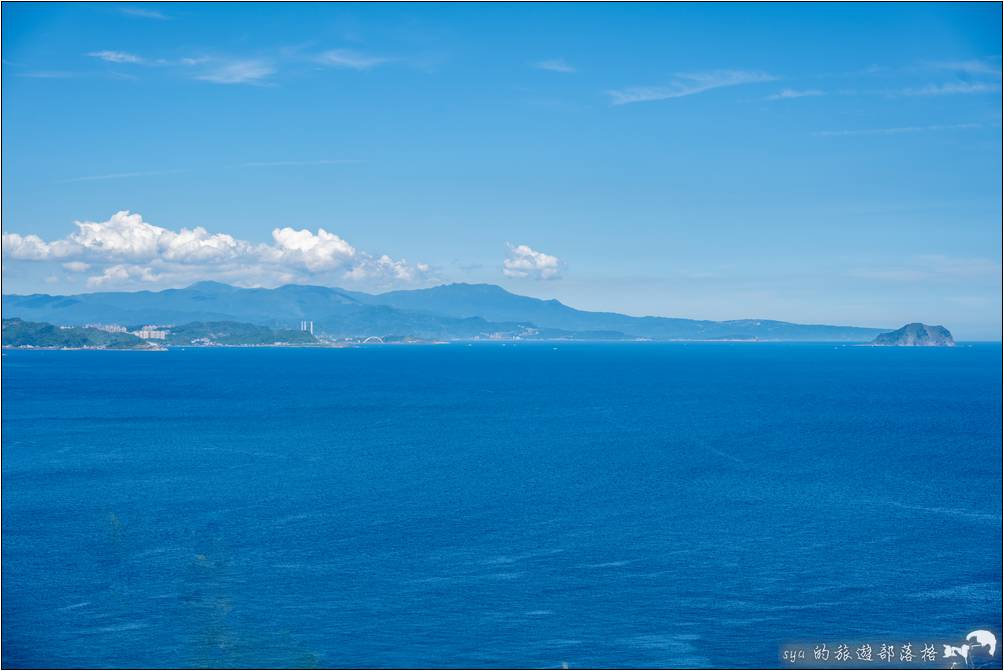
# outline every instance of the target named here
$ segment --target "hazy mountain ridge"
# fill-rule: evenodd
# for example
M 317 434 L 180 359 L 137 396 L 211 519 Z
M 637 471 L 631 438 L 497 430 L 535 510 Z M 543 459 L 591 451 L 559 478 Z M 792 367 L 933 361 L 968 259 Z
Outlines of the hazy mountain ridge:
M 272 289 L 243 289 L 216 282 L 201 282 L 182 289 L 130 292 L 102 292 L 66 296 L 34 295 L 3 295 L 4 316 L 72 325 L 99 322 L 176 324 L 190 322 L 238 321 L 280 328 L 295 328 L 300 320 L 313 320 L 318 331 L 336 337 L 382 336 L 391 335 L 438 339 L 465 339 L 492 333 L 544 338 L 572 337 L 678 339 L 690 340 L 713 339 L 818 340 L 868 341 L 886 329 L 820 325 L 806 325 L 770 320 L 745 320 L 715 321 L 660 317 L 635 317 L 616 313 L 580 311 L 555 300 L 544 300 L 513 294 L 493 284 L 449 284 L 431 288 L 372 294 L 312 285 L 287 285 Z

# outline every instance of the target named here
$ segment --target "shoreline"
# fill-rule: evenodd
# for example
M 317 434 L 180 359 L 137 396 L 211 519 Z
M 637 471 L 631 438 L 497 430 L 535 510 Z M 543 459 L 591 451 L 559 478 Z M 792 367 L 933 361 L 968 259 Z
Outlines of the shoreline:
M 125 348 L 103 347 L 70 347 L 15 345 L 1 345 L 0 350 L 7 351 L 110 351 L 133 352 L 165 352 L 170 350 L 187 349 L 207 350 L 212 349 L 351 349 L 355 348 L 446 345 L 499 345 L 504 346 L 527 345 L 531 346 L 597 344 L 622 345 L 627 344 L 704 344 L 777 345 L 781 344 L 798 345 L 826 345 L 836 347 L 856 347 L 890 349 L 953 349 L 953 346 L 928 345 L 877 345 L 869 342 L 851 341 L 765 340 L 727 339 L 682 339 L 664 340 L 642 339 L 603 340 L 567 339 L 523 340 L 458 339 L 398 342 L 385 342 L 367 343 L 363 342 L 296 344 L 290 343 L 248 344 L 233 345 L 229 344 L 194 344 Z M 955 342 L 954 347 L 967 347 L 977 344 L 991 344 L 1000 345 L 1002 341 L 988 340 Z
M 586 344 L 609 344 L 613 345 L 632 344 L 739 344 L 749 345 L 810 344 L 855 347 L 873 347 L 867 342 L 771 340 L 718 340 L 714 339 L 694 340 L 651 340 L 643 339 L 621 340 L 593 340 L 555 339 L 553 340 L 466 340 L 369 343 L 305 344 L 285 344 L 281 343 L 228 345 L 221 344 L 207 345 L 186 344 L 151 347 L 120 348 L 100 347 L 63 347 L 4 345 L 0 346 L 3 351 L 109 351 L 132 352 L 165 352 L 170 350 L 189 349 L 207 350 L 212 349 L 349 349 L 380 346 L 479 345 L 500 345 L 505 346 L 521 344 L 527 345 Z

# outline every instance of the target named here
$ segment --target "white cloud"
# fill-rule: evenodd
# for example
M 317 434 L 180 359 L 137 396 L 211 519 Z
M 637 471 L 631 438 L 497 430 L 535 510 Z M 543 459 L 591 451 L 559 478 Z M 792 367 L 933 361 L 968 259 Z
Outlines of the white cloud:
M 677 74 L 667 85 L 640 87 L 630 87 L 606 92 L 610 98 L 612 105 L 621 105 L 641 102 L 656 101 L 687 96 L 718 88 L 771 81 L 777 78 L 763 72 L 735 70 L 717 70 L 706 72 Z
M 78 261 L 73 261 L 62 264 L 65 269 L 74 272 L 85 272 L 91 268 L 90 264 L 84 262 Z
M 316 59 L 318 63 L 333 67 L 360 70 L 365 70 L 390 62 L 387 58 L 363 54 L 352 50 L 344 49 L 335 49 L 322 52 Z
M 356 249 L 337 235 L 328 232 L 320 227 L 316 234 L 306 229 L 298 230 L 288 227 L 271 231 L 275 246 L 266 253 L 271 254 L 278 262 L 288 262 L 301 263 L 308 269 L 312 271 L 329 270 L 341 267 L 356 256 Z
M 15 76 L 27 78 L 44 79 L 66 79 L 74 77 L 74 73 L 63 71 L 32 71 L 28 72 L 19 73 Z
M 191 281 L 211 278 L 247 285 L 290 282 L 322 277 L 387 285 L 421 282 L 429 277 L 430 269 L 426 264 L 413 264 L 384 255 L 375 256 L 357 249 L 341 237 L 322 228 L 313 231 L 286 226 L 273 229 L 271 243 L 252 243 L 224 233 L 212 233 L 200 226 L 171 230 L 145 222 L 140 214 L 121 210 L 104 222 L 76 221 L 77 230 L 64 238 L 47 242 L 38 236 L 4 232 L 2 238 L 4 255 L 7 259 L 43 262 L 59 261 L 71 272 L 95 271 L 88 281 L 88 286 L 125 285 L 140 283 Z
M 978 75 L 1001 76 L 1002 72 L 1000 62 L 995 62 L 973 59 L 971 60 L 943 61 L 929 64 L 932 68 L 951 71 L 973 75 Z
M 122 51 L 103 50 L 89 53 L 86 55 L 116 64 L 133 64 L 151 67 L 181 68 L 186 76 L 199 80 L 222 84 L 259 84 L 278 71 L 273 61 L 265 58 L 237 58 L 200 56 L 184 57 L 178 59 L 148 58 Z
M 767 100 L 775 100 L 792 99 L 806 97 L 816 97 L 825 95 L 823 91 L 813 89 L 809 90 L 804 90 L 784 89 L 779 92 L 768 97 Z
M 114 179 L 178 174 L 186 171 L 179 169 L 163 170 L 139 172 L 112 173 L 106 174 L 82 176 L 60 180 L 60 183 L 68 183 L 88 181 L 96 181 Z
M 981 128 L 981 124 L 971 123 L 962 124 L 894 127 L 886 128 L 858 129 L 831 130 L 814 132 L 813 135 L 821 137 L 854 136 L 859 135 L 889 135 L 909 133 L 975 129 Z
M 561 73 L 575 73 L 577 70 L 563 59 L 548 59 L 533 64 L 533 68 L 544 70 Z
M 44 260 L 50 258 L 51 254 L 50 245 L 42 240 L 39 236 L 29 234 L 24 236 L 14 233 L 2 232 L 2 247 L 3 253 L 11 258 L 31 260 Z
M 170 17 L 159 11 L 150 9 L 130 7 L 126 7 L 119 10 L 120 13 L 131 17 L 159 20 L 168 20 Z
M 509 256 L 503 261 L 503 274 L 508 277 L 517 278 L 529 278 L 546 280 L 560 278 L 561 263 L 558 257 L 539 252 L 526 245 L 509 246 Z
M 929 277 L 928 273 L 920 270 L 904 268 L 860 268 L 849 271 L 850 276 L 863 279 L 897 282 L 913 282 L 922 280 Z
M 82 252 L 91 252 L 104 258 L 122 258 L 151 259 L 156 257 L 162 246 L 166 248 L 170 247 L 170 238 L 178 234 L 142 221 L 141 215 L 123 211 L 115 214 L 107 222 L 75 222 L 79 230 L 69 236 L 68 241 L 78 246 Z M 182 234 L 188 233 L 183 229 Z
M 365 258 L 346 273 L 346 277 L 356 280 L 362 280 L 378 278 L 388 278 L 404 282 L 413 282 L 423 280 L 430 271 L 430 266 L 423 263 L 409 265 L 405 259 L 395 260 L 386 255 L 382 255 L 378 258 Z
M 110 50 L 103 50 L 101 51 L 91 52 L 86 55 L 113 63 L 122 64 L 129 63 L 134 64 L 143 63 L 144 59 L 139 56 L 126 52 Z
M 357 163 L 362 162 L 356 159 L 321 159 L 317 160 L 291 160 L 269 161 L 262 161 L 248 162 L 241 164 L 244 167 L 277 167 L 300 166 L 311 166 L 334 165 Z
M 110 284 L 123 285 L 132 280 L 149 283 L 158 281 L 160 277 L 149 267 L 137 265 L 118 264 L 105 268 L 102 274 L 88 278 L 86 286 L 94 288 Z
M 1001 267 L 998 261 L 990 258 L 968 257 L 952 257 L 938 254 L 916 255 L 897 264 L 878 267 L 858 267 L 847 271 L 850 276 L 866 279 L 892 282 L 955 281 L 988 280 L 1000 277 Z
M 919 255 L 916 261 L 928 268 L 932 273 L 943 276 L 962 278 L 1000 278 L 1001 268 L 999 261 L 990 258 L 968 257 L 952 257 L 940 254 Z
M 260 83 L 276 71 L 275 67 L 268 61 L 256 59 L 228 61 L 214 64 L 208 69 L 194 78 L 220 84 L 253 84 Z
M 996 93 L 1002 89 L 998 83 L 979 82 L 951 82 L 942 84 L 929 84 L 920 88 L 900 90 L 900 95 L 913 96 L 933 96 L 967 94 Z

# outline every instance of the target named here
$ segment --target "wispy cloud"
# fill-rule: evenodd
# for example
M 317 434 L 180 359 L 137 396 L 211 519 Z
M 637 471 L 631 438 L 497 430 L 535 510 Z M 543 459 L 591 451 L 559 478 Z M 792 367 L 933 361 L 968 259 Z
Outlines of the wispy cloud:
M 533 64 L 533 68 L 549 71 L 569 74 L 574 73 L 578 70 L 564 60 L 565 59 L 550 59 L 537 62 Z
M 361 161 L 354 159 L 321 159 L 319 160 L 298 160 L 272 161 L 248 162 L 241 164 L 244 167 L 273 167 L 296 166 L 311 166 L 330 165 L 360 163 Z
M 832 130 L 814 132 L 813 135 L 821 137 L 856 136 L 861 135 L 888 135 L 927 132 L 961 130 L 982 128 L 981 124 L 975 123 L 965 123 L 963 124 L 941 125 L 912 126 L 881 128 Z
M 992 258 L 975 258 L 953 257 L 936 254 L 927 254 L 906 259 L 895 265 L 880 267 L 858 267 L 847 271 L 850 276 L 864 279 L 895 282 L 909 282 L 967 280 L 999 278 L 1001 270 L 1000 264 Z
M 969 60 L 944 61 L 928 63 L 927 65 L 932 68 L 942 70 L 946 70 L 973 75 L 980 75 L 1001 76 L 1002 72 L 1000 62 L 973 59 Z
M 807 97 L 816 97 L 825 95 L 823 91 L 812 89 L 806 90 L 784 89 L 777 93 L 767 97 L 768 100 L 776 100 L 793 99 Z
M 183 77 L 220 84 L 264 84 L 269 78 L 278 73 L 280 67 L 303 62 L 305 57 L 292 53 L 287 49 L 279 49 L 270 55 L 244 56 L 221 54 L 201 54 L 172 58 L 152 57 L 115 49 L 105 49 L 86 53 L 88 57 L 117 65 L 131 65 L 179 70 Z M 397 59 L 346 49 L 332 49 L 306 58 L 310 62 L 328 67 L 355 70 L 367 70 L 396 61 Z M 56 78 L 56 74 L 37 73 L 33 76 Z M 116 76 L 126 76 L 118 72 Z
M 1000 84 L 989 82 L 951 82 L 940 84 L 929 84 L 920 88 L 904 89 L 898 93 L 907 96 L 932 96 L 968 94 L 996 93 L 1001 91 Z
M 152 9 L 135 7 L 125 7 L 118 10 L 121 14 L 132 17 L 139 18 L 157 20 L 170 20 L 169 16 L 160 11 Z
M 187 171 L 180 169 L 174 169 L 170 170 L 145 171 L 135 172 L 127 172 L 92 175 L 76 177 L 60 180 L 56 183 L 70 183 L 92 181 L 110 180 L 114 179 L 156 176 L 182 173 Z
M 30 71 L 28 72 L 19 73 L 15 76 L 22 77 L 40 79 L 66 79 L 75 76 L 73 73 L 65 71 Z
M 261 84 L 270 76 L 277 72 L 277 67 L 271 59 L 261 58 L 238 58 L 222 56 L 190 56 L 173 59 L 147 57 L 119 50 L 102 50 L 87 53 L 89 57 L 115 64 L 182 69 L 184 77 L 221 84 Z M 125 76 L 118 72 L 119 77 Z
M 606 92 L 610 98 L 612 106 L 669 99 L 692 95 L 719 88 L 772 81 L 775 77 L 766 73 L 758 71 L 730 70 L 717 70 L 700 73 L 677 74 L 668 84 L 657 86 L 631 87 Z
M 218 84 L 260 84 L 271 75 L 275 73 L 276 69 L 269 61 L 257 59 L 214 62 L 210 67 L 194 78 Z
M 857 268 L 849 271 L 848 275 L 861 279 L 897 282 L 914 282 L 926 279 L 930 276 L 925 272 L 920 270 L 905 268 Z
M 229 170 L 243 168 L 254 168 L 310 166 L 345 165 L 363 163 L 364 161 L 357 159 L 319 159 L 315 160 L 287 160 L 265 161 L 252 161 L 234 164 L 222 164 L 203 167 L 213 170 Z M 56 184 L 135 178 L 150 177 L 188 173 L 197 171 L 197 168 L 178 168 L 174 169 L 107 173 L 81 176 L 58 180 Z
M 87 53 L 88 56 L 109 62 L 119 64 L 140 64 L 145 62 L 143 58 L 134 54 L 121 51 L 106 50 Z
M 334 49 L 323 52 L 316 57 L 316 61 L 321 64 L 332 67 L 359 70 L 367 70 L 388 63 L 392 59 L 373 55 L 364 54 L 357 51 L 345 49 Z

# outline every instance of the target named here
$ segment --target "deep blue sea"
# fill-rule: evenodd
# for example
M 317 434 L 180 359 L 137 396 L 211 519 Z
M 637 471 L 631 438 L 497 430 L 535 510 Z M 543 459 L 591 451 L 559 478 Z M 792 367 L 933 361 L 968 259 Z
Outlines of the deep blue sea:
M 946 349 L 876 348 L 815 344 L 559 344 L 369 346 L 355 349 L 193 349 L 162 352 L 4 351 L 2 362 L 2 660 L 4 667 L 313 667 L 551 667 L 778 666 L 780 645 L 793 641 L 960 642 L 968 631 L 985 627 L 1000 636 L 1002 585 L 1001 346 L 975 345 Z

